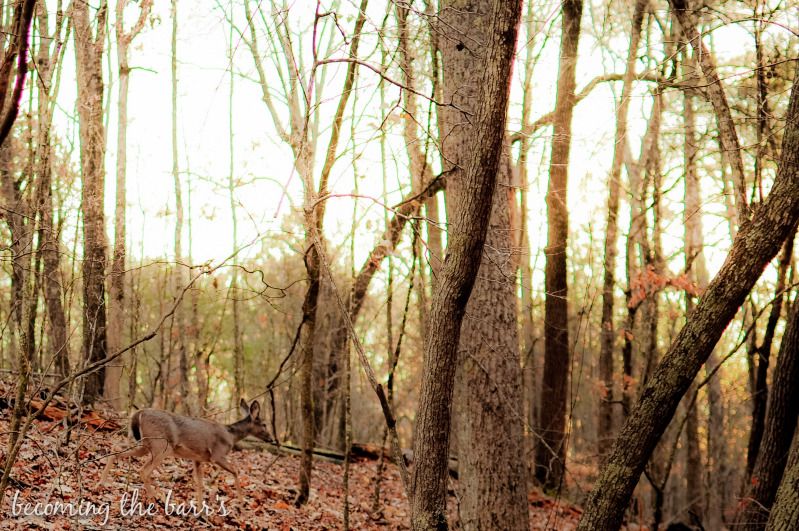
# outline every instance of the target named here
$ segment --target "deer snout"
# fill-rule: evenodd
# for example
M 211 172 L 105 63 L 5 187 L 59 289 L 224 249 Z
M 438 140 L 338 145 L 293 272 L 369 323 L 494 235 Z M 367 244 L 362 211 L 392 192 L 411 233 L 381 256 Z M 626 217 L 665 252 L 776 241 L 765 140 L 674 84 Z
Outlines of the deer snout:
M 270 443 L 274 443 L 274 439 L 270 435 L 265 425 L 261 424 L 260 425 L 256 425 L 249 435 L 251 435 L 265 442 Z

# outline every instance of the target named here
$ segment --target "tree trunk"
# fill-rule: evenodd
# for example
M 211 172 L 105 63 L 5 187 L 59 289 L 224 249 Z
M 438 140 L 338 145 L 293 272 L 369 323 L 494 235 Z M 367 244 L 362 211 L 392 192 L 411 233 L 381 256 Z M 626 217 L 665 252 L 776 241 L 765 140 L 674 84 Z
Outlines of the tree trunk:
M 463 529 L 522 529 L 527 527 L 528 513 L 526 500 L 527 484 L 523 433 L 524 418 L 517 408 L 522 403 L 521 372 L 517 324 L 516 265 L 508 190 L 512 190 L 509 146 L 503 146 L 484 249 L 461 328 L 454 391 L 456 408 L 453 425 L 453 442 L 457 442 L 459 460 L 460 524 Z M 463 204 L 468 204 L 472 190 L 468 188 L 463 172 L 474 149 L 474 126 L 470 126 L 466 113 L 475 112 L 486 59 L 469 44 L 458 46 L 458 41 L 445 35 L 469 35 L 469 43 L 487 43 L 490 39 L 492 1 L 466 3 L 458 0 L 441 4 L 442 26 L 447 28 L 441 47 L 444 98 L 455 102 L 457 109 L 441 109 L 442 165 L 454 171 L 448 179 L 447 198 L 447 219 L 455 219 Z M 496 445 L 497 438 L 504 444 Z
M 127 324 L 125 304 L 126 222 L 127 115 L 130 69 L 128 61 L 129 46 L 132 40 L 142 29 L 151 8 L 152 0 L 142 2 L 138 21 L 129 33 L 125 32 L 123 12 L 129 0 L 117 0 L 115 29 L 117 41 L 117 57 L 119 68 L 118 91 L 118 114 L 115 210 L 113 255 L 109 283 L 109 304 L 108 351 L 117 352 L 122 346 L 122 336 Z M 121 384 L 123 363 L 122 357 L 107 367 L 105 379 L 105 397 L 116 410 L 123 410 L 125 403 L 125 398 Z
M 174 259 L 174 267 L 172 279 L 174 298 L 179 297 L 184 287 L 183 229 L 184 219 L 183 196 L 178 161 L 178 143 L 177 96 L 178 86 L 177 53 L 177 39 L 178 29 L 177 0 L 172 0 L 170 9 L 172 22 L 171 41 L 171 110 L 172 174 L 174 186 L 175 202 Z M 174 407 L 189 414 L 189 405 L 185 402 L 189 398 L 188 381 L 188 363 L 184 339 L 185 327 L 184 312 L 180 305 L 175 310 L 172 318 L 170 364 L 171 370 L 169 375 L 170 391 Z
M 705 524 L 711 528 L 719 528 L 722 524 L 723 510 L 726 505 L 727 491 L 724 425 L 724 413 L 722 399 L 720 374 L 713 374 L 720 362 L 714 350 L 710 354 L 705 365 L 706 374 L 709 379 L 707 395 L 708 402 L 707 457 L 707 494 L 706 514 L 701 514 L 697 498 L 702 493 L 697 491 L 689 492 L 691 503 L 691 509 L 695 517 L 707 517 Z M 702 291 L 707 287 L 709 277 L 705 261 L 702 222 L 702 203 L 699 177 L 696 169 L 698 149 L 697 143 L 694 104 L 695 91 L 688 89 L 683 92 L 685 129 L 684 156 L 686 188 L 685 195 L 685 238 L 686 270 L 691 281 Z M 686 78 L 694 75 L 695 65 L 694 57 L 685 48 L 683 66 Z M 688 472 L 691 476 L 701 469 L 701 462 L 690 466 Z M 697 450 L 688 454 L 697 456 L 699 443 L 698 440 L 689 444 Z M 695 415 L 698 408 L 695 401 L 690 414 Z M 686 293 L 687 300 L 692 304 L 691 295 Z M 693 430 L 688 430 L 687 435 L 693 436 Z M 696 484 L 696 478 L 692 478 L 691 484 Z M 702 485 L 698 484 L 696 488 L 701 490 Z M 688 306 L 686 314 L 692 309 Z
M 799 413 L 799 304 L 795 304 L 783 336 L 774 373 L 774 379 L 766 413 L 764 436 L 758 456 L 744 500 L 744 505 L 737 518 L 737 528 L 747 531 L 760 530 L 768 518 L 768 512 L 774 501 L 779 484 L 785 469 Z
M 53 353 L 55 372 L 65 377 L 69 372 L 69 348 L 66 319 L 62 299 L 62 286 L 60 266 L 60 256 L 58 228 L 53 224 L 54 212 L 52 193 L 52 149 L 50 133 L 53 103 L 58 87 L 52 84 L 53 73 L 58 63 L 60 47 L 43 44 L 48 41 L 62 39 L 63 20 L 58 20 L 53 35 L 49 34 L 49 18 L 47 10 L 41 6 L 37 12 L 39 33 L 42 38 L 36 55 L 37 73 L 41 81 L 38 85 L 38 114 L 39 128 L 38 153 L 38 170 L 39 178 L 37 189 L 39 196 L 40 222 L 40 251 L 43 269 L 42 274 L 43 292 L 50 325 L 49 329 L 50 346 Z
M 752 403 L 752 422 L 747 450 L 747 459 L 744 486 L 748 482 L 755 464 L 763 434 L 763 429 L 768 397 L 768 385 L 767 380 L 771 348 L 777 323 L 781 315 L 786 276 L 792 259 L 795 234 L 788 237 L 779 260 L 777 281 L 775 287 L 775 297 L 772 303 L 762 343 L 751 351 L 749 358 L 750 364 Z M 756 27 L 754 36 L 757 65 L 756 75 L 758 91 L 757 98 L 757 139 L 758 147 L 754 163 L 755 181 L 762 194 L 762 173 L 766 152 L 765 136 L 769 128 L 769 116 L 771 112 L 768 102 L 768 91 L 762 47 L 762 35 L 765 23 L 761 18 Z M 761 6 L 757 5 L 754 10 L 756 17 Z M 757 360 L 756 370 L 754 364 L 755 356 Z M 752 337 L 756 338 L 753 330 Z
M 43 237 L 40 250 L 43 263 L 43 282 L 45 303 L 50 324 L 50 345 L 53 352 L 55 371 L 65 377 L 70 371 L 69 355 L 70 351 L 67 330 L 67 324 L 62 299 L 62 287 L 60 263 L 59 233 L 53 222 L 52 173 L 50 162 L 51 148 L 48 128 L 42 130 L 41 135 L 39 171 L 40 171 L 39 192 L 42 196 L 40 227 Z M 40 123 L 49 123 L 40 112 Z
M 459 433 L 459 468 L 461 525 L 465 529 L 524 529 L 528 520 L 527 501 L 527 473 L 524 460 L 519 457 L 524 455 L 523 431 L 524 419 L 517 407 L 522 404 L 521 371 L 518 356 L 517 308 L 513 261 L 510 255 L 513 248 L 510 241 L 508 201 L 503 193 L 495 193 L 484 254 L 462 326 L 459 350 L 459 364 L 456 374 L 456 395 L 461 406 L 457 426 Z M 449 203 L 455 208 L 460 200 L 451 186 L 448 190 Z M 500 171 L 497 178 L 503 180 L 499 185 L 507 184 L 507 172 Z
M 28 338 L 24 315 L 28 302 L 26 295 L 26 288 L 32 264 L 30 248 L 33 244 L 33 222 L 35 214 L 31 208 L 32 201 L 23 192 L 32 184 L 26 178 L 16 179 L 13 173 L 12 151 L 10 143 L 0 147 L 0 185 L 2 189 L 4 209 L 7 213 L 5 217 L 10 236 L 11 266 L 11 303 L 9 311 L 11 323 L 12 349 L 30 354 L 31 350 Z M 14 345 L 14 337 L 18 338 L 18 344 Z
M 84 245 L 83 250 L 83 349 L 84 363 L 89 364 L 105 358 L 107 353 L 106 309 L 105 295 L 106 242 L 104 208 L 105 154 L 105 129 L 103 119 L 103 55 L 107 9 L 107 2 L 102 2 L 97 12 L 95 24 L 90 23 L 88 4 L 77 2 L 72 4 L 72 13 L 76 54 L 79 128 L 81 149 L 82 201 Z M 100 369 L 86 376 L 84 401 L 90 403 L 102 396 L 105 368 Z
M 617 529 L 621 524 L 625 506 L 656 443 L 673 416 L 679 402 L 726 327 L 761 274 L 765 266 L 776 254 L 799 217 L 799 91 L 795 83 L 791 94 L 779 171 L 771 192 L 750 221 L 742 225 L 724 264 L 706 291 L 645 388 L 615 443 L 597 482 L 586 503 L 578 529 Z
M 780 318 L 784 297 L 786 278 L 792 259 L 795 235 L 795 230 L 784 243 L 779 261 L 777 281 L 775 287 L 775 296 L 772 303 L 763 339 L 760 345 L 754 348 L 754 353 L 758 358 L 755 374 L 754 385 L 752 391 L 752 421 L 747 449 L 747 464 L 745 476 L 745 482 L 749 481 L 759 452 L 764 431 L 767 401 L 768 401 L 768 370 L 770 362 L 771 348 L 777 324 Z
M 699 442 L 699 422 L 696 400 L 689 400 L 686 413 L 687 417 L 684 434 L 686 450 L 685 464 L 686 490 L 686 504 L 690 522 L 702 522 L 704 517 L 703 498 L 703 491 L 702 457 Z M 695 391 L 693 385 L 686 396 L 690 399 Z
M 537 370 L 535 351 L 536 338 L 533 311 L 533 274 L 530 238 L 528 201 L 531 183 L 529 178 L 528 165 L 530 138 L 526 135 L 521 136 L 517 165 L 519 180 L 519 241 L 518 246 L 521 250 L 518 275 L 521 292 L 519 313 L 521 320 L 521 340 L 520 361 L 522 368 L 522 394 L 524 417 L 526 421 L 525 436 L 524 460 L 529 469 L 528 480 L 533 478 L 534 466 L 535 430 L 538 425 L 537 383 L 540 379 L 540 370 Z M 521 120 L 523 129 L 528 129 L 532 118 L 532 82 L 536 56 L 532 46 L 528 46 L 525 54 Z M 526 17 L 526 38 L 531 39 L 539 30 L 534 11 L 535 7 L 532 2 L 528 2 Z
M 775 501 L 767 522 L 766 531 L 793 531 L 799 528 L 799 446 L 795 440 L 788 460 L 788 464 L 777 492 Z
M 126 229 L 126 161 L 127 109 L 130 68 L 128 62 L 128 44 L 124 35 L 123 17 L 124 3 L 118 1 L 116 14 L 117 56 L 119 67 L 118 90 L 118 114 L 115 209 L 114 222 L 114 243 L 110 276 L 109 281 L 108 348 L 111 353 L 122 347 L 122 335 L 125 328 L 125 293 Z M 121 384 L 122 370 L 122 359 L 118 359 L 106 368 L 104 395 L 114 409 L 122 410 L 124 406 Z
M 334 116 L 330 141 L 327 148 L 320 178 L 318 193 L 314 193 L 312 174 L 312 159 L 308 157 L 308 148 L 300 153 L 300 166 L 304 169 L 305 201 L 305 238 L 307 249 L 305 260 L 306 270 L 310 283 L 303 306 L 303 320 L 306 324 L 302 342 L 303 348 L 301 406 L 304 415 L 303 424 L 303 452 L 300 477 L 300 491 L 296 500 L 297 505 L 303 504 L 308 498 L 312 460 L 313 441 L 315 437 L 315 429 L 313 415 L 312 377 L 313 369 L 313 347 L 316 325 L 316 309 L 319 296 L 320 272 L 320 257 L 317 245 L 325 246 L 322 232 L 326 203 L 316 199 L 326 196 L 330 172 L 335 161 L 342 120 L 353 85 L 356 73 L 357 62 L 350 62 L 346 74 L 342 93 Z M 361 0 L 349 51 L 350 58 L 357 58 L 361 33 L 365 20 L 365 13 L 369 0 Z M 311 102 L 306 102 L 309 108 Z
M 238 262 L 238 235 L 237 202 L 235 195 L 235 182 L 234 175 L 235 171 L 233 111 L 234 99 L 233 42 L 233 25 L 231 21 L 228 38 L 230 67 L 229 78 L 229 144 L 229 155 L 228 192 L 231 212 L 232 235 L 232 275 L 229 293 L 232 297 L 233 337 L 234 367 L 234 395 L 233 405 L 237 404 L 244 395 L 244 349 L 242 335 L 240 313 L 240 295 L 238 291 L 238 279 L 239 275 Z
M 605 242 L 604 275 L 602 298 L 601 338 L 599 360 L 599 371 L 603 386 L 603 392 L 599 404 L 599 416 L 597 440 L 600 458 L 609 450 L 613 435 L 614 381 L 614 347 L 616 336 L 613 325 L 615 276 L 617 249 L 618 217 L 621 183 L 621 173 L 627 141 L 627 115 L 631 96 L 630 92 L 635 71 L 635 65 L 644 12 L 647 4 L 647 0 L 636 0 L 634 7 L 628 53 L 621 95 L 616 114 L 616 124 L 613 159 L 609 180 L 609 190 Z
M 707 275 L 703 251 L 700 184 L 696 168 L 696 157 L 697 151 L 695 129 L 695 121 L 692 92 L 688 90 L 683 93 L 683 111 L 685 135 L 684 150 L 685 180 L 684 215 L 685 234 L 684 239 L 685 267 L 689 280 L 698 285 L 702 277 L 702 286 L 706 285 Z M 703 490 L 701 452 L 699 446 L 699 425 L 697 401 L 692 399 L 688 406 L 685 435 L 687 449 L 686 470 L 687 486 L 686 490 L 688 511 L 692 518 L 701 522 L 704 516 L 702 488 Z M 686 317 L 690 316 L 694 303 L 692 295 L 686 291 L 685 295 L 686 309 Z M 692 397 L 694 393 L 689 391 L 688 396 Z
M 30 44 L 29 36 L 36 2 L 35 0 L 16 1 L 13 17 L 8 17 L 9 24 L 5 29 L 5 34 L 16 38 L 9 39 L 10 43 L 7 48 L 2 49 L 2 61 L 0 65 L 0 147 L 4 144 L 8 137 L 17 118 L 28 72 L 28 51 Z M 11 78 L 11 70 L 16 66 L 13 89 L 10 94 L 7 93 L 9 82 Z M 8 104 L 6 109 L 6 99 Z
M 630 224 L 626 247 L 626 260 L 625 269 L 627 285 L 625 294 L 627 310 L 622 357 L 623 364 L 622 405 L 622 419 L 626 419 L 635 393 L 633 367 L 633 343 L 636 336 L 636 315 L 641 316 L 637 319 L 639 327 L 645 326 L 657 308 L 657 293 L 639 303 L 633 300 L 633 283 L 639 277 L 641 270 L 650 262 L 652 252 L 648 234 L 649 230 L 646 210 L 649 168 L 653 165 L 649 162 L 659 154 L 660 127 L 663 104 L 661 92 L 655 90 L 650 116 L 640 150 L 638 161 L 634 161 L 628 148 L 626 166 L 631 197 L 630 204 Z M 648 354 L 650 350 L 646 334 L 640 334 L 639 343 L 646 346 L 638 349 Z M 656 240 L 659 236 L 659 227 L 653 227 L 653 236 Z M 643 382 L 647 372 L 641 370 Z
M 540 422 L 541 440 L 536 449 L 536 478 L 545 488 L 552 489 L 560 486 L 563 478 L 566 454 L 566 421 L 571 353 L 568 326 L 567 258 L 568 220 L 567 187 L 572 115 L 574 106 L 575 75 L 582 8 L 582 0 L 565 0 L 562 4 L 562 23 L 561 46 L 550 165 L 550 179 L 546 198 L 548 225 L 545 274 L 544 370 L 541 393 L 548 399 L 542 401 Z
M 416 461 L 413 473 L 413 498 L 411 502 L 411 525 L 416 530 L 447 529 L 446 513 L 447 471 L 451 417 L 451 402 L 461 325 L 478 271 L 491 213 L 491 208 L 504 142 L 505 121 L 510 88 L 511 70 L 522 6 L 520 2 L 495 2 L 490 19 L 492 23 L 485 52 L 485 68 L 479 88 L 475 118 L 474 141 L 463 178 L 463 188 L 471 192 L 460 201 L 460 207 L 451 220 L 447 258 L 442 266 L 438 284 L 431 306 L 425 351 L 423 377 L 414 434 L 414 453 Z M 482 499 L 484 508 L 497 500 Z M 524 491 L 526 486 L 522 484 L 514 487 Z M 515 351 L 511 357 L 515 364 Z
M 302 417 L 302 451 L 299 481 L 299 489 L 295 504 L 299 506 L 305 503 L 309 497 L 315 435 L 314 409 L 312 384 L 313 368 L 313 348 L 320 277 L 320 266 L 319 257 L 315 247 L 312 242 L 305 255 L 305 266 L 309 282 L 302 308 L 302 326 L 300 370 L 300 409 Z M 306 227 L 314 227 L 312 219 L 306 219 Z M 306 234 L 306 241 L 312 239 Z

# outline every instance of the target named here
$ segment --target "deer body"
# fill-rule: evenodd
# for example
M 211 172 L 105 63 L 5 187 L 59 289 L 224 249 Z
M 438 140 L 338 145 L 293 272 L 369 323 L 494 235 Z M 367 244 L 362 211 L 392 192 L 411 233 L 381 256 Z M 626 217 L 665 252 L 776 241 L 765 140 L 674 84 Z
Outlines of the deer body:
M 260 417 L 260 404 L 255 400 L 249 405 L 242 399 L 240 406 L 244 418 L 232 424 L 224 425 L 204 419 L 179 415 L 158 409 L 146 409 L 135 412 L 130 418 L 130 436 L 140 444 L 135 447 L 116 455 L 112 454 L 101 476 L 100 484 L 104 483 L 108 473 L 113 464 L 118 458 L 138 456 L 149 454 L 150 458 L 139 471 L 147 494 L 152 498 L 157 498 L 149 480 L 152 472 L 169 455 L 194 461 L 194 471 L 195 493 L 197 504 L 201 507 L 203 496 L 201 462 L 211 462 L 233 474 L 236 488 L 236 496 L 240 498 L 240 489 L 237 471 L 225 458 L 237 441 L 251 435 L 267 442 L 271 442 L 268 432 Z

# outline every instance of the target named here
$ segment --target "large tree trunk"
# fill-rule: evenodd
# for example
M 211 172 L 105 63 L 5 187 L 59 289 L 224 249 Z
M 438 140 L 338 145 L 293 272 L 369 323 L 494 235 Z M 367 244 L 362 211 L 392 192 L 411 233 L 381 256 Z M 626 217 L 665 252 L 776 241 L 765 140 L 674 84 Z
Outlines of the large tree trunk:
M 794 304 L 780 347 L 765 422 L 764 436 L 744 500 L 744 505 L 737 518 L 737 528 L 747 531 L 754 531 L 762 528 L 768 517 L 768 512 L 772 505 L 786 465 L 799 413 L 799 304 Z
M 460 202 L 460 207 L 451 220 L 447 257 L 443 265 L 429 315 L 429 331 L 425 345 L 424 370 L 415 429 L 414 453 L 416 461 L 413 473 L 413 498 L 411 502 L 411 525 L 416 530 L 447 529 L 446 513 L 447 471 L 451 418 L 451 403 L 461 325 L 478 271 L 491 213 L 491 208 L 504 142 L 504 133 L 510 86 L 511 69 L 522 6 L 520 2 L 495 1 L 490 19 L 492 23 L 485 53 L 485 67 L 480 85 L 475 118 L 474 141 L 463 177 L 463 189 L 471 191 Z M 497 500 L 483 499 L 484 508 Z M 517 485 L 517 489 L 525 489 L 525 485 Z
M 634 7 L 628 53 L 621 95 L 616 114 L 616 124 L 613 159 L 609 179 L 609 188 L 605 243 L 604 276 L 602 298 L 601 338 L 599 360 L 599 370 L 604 389 L 599 404 L 599 416 L 597 440 L 599 455 L 604 456 L 609 449 L 613 437 L 614 379 L 614 347 L 616 336 L 613 325 L 613 317 L 618 224 L 617 219 L 620 199 L 621 173 L 627 143 L 627 114 L 631 97 L 630 92 L 635 71 L 635 65 L 643 18 L 647 0 L 636 0 Z
M 483 257 L 463 323 L 459 347 L 459 364 L 456 374 L 456 395 L 460 413 L 457 424 L 458 434 L 461 527 L 465 529 L 525 529 L 528 521 L 527 500 L 527 472 L 524 459 L 523 417 L 518 406 L 522 404 L 521 369 L 518 356 L 517 312 L 515 279 L 510 238 L 508 201 L 504 193 L 495 193 Z M 452 186 L 448 189 L 449 205 L 457 206 L 459 199 Z M 508 183 L 508 172 L 499 171 L 500 186 Z
M 799 217 L 799 86 L 794 83 L 787 115 L 780 168 L 771 192 L 750 221 L 742 225 L 724 264 L 706 291 L 645 388 L 615 443 L 597 482 L 585 505 L 579 528 L 583 530 L 617 529 L 621 524 L 625 506 L 658 440 L 673 416 L 679 402 L 702 365 L 707 359 L 719 338 L 770 260 L 774 257 Z
M 509 149 L 506 145 L 501 155 L 488 229 L 479 269 L 461 327 L 454 392 L 456 408 L 453 436 L 458 448 L 460 492 L 460 524 L 465 529 L 524 529 L 528 523 L 526 466 L 524 460 L 523 417 L 517 408 L 522 402 L 517 318 L 515 245 L 512 241 L 510 204 L 508 194 L 511 184 Z M 455 219 L 461 206 L 469 203 L 471 193 L 461 168 L 465 168 L 474 149 L 474 126 L 470 126 L 466 113 L 475 111 L 486 60 L 478 48 L 491 38 L 491 1 L 471 2 L 445 1 L 441 6 L 441 27 L 445 28 L 441 45 L 444 98 L 457 103 L 454 107 L 441 110 L 442 164 L 453 172 L 448 179 L 447 198 L 447 219 Z M 462 47 L 451 35 L 470 35 Z
M 107 352 L 105 289 L 106 245 L 104 206 L 104 183 L 105 129 L 103 119 L 103 69 L 102 62 L 105 39 L 105 20 L 107 13 L 107 3 L 103 1 L 98 9 L 95 24 L 90 23 L 88 3 L 74 2 L 72 8 L 77 70 L 78 111 L 81 149 L 82 199 L 84 245 L 83 250 L 83 349 L 84 363 L 89 364 L 103 359 Z M 105 369 L 87 375 L 84 391 L 84 401 L 90 403 L 102 396 Z
M 773 508 L 770 513 L 766 528 L 767 531 L 793 531 L 799 528 L 799 444 L 795 438 L 782 481 L 777 492 Z
M 540 420 L 541 440 L 537 446 L 535 478 L 547 488 L 556 488 L 561 484 L 565 467 L 566 449 L 566 420 L 571 353 L 568 327 L 567 256 L 568 222 L 567 188 L 572 116 L 574 107 L 575 75 L 582 8 L 582 0 L 565 0 L 562 5 L 562 28 L 560 58 L 550 163 L 550 178 L 546 199 L 548 223 L 545 274 L 544 370 L 541 393 L 547 400 L 542 400 Z

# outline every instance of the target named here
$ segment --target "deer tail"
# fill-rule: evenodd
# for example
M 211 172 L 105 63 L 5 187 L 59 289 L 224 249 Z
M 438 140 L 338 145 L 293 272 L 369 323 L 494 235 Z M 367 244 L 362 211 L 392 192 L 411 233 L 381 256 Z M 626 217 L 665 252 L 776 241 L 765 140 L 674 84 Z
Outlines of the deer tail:
M 137 411 L 131 416 L 130 425 L 130 433 L 133 438 L 137 441 L 141 441 L 140 422 L 140 417 L 141 411 Z

